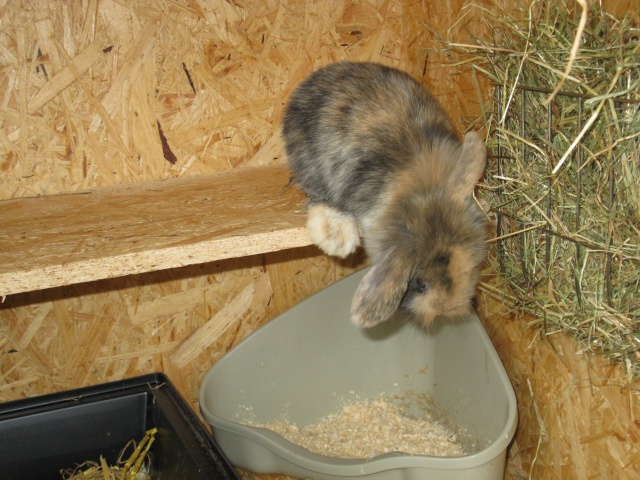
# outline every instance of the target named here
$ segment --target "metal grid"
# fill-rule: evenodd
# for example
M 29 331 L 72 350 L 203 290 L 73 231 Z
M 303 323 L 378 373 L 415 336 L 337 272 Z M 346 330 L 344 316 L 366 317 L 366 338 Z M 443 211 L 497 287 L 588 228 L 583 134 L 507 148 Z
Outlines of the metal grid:
M 554 127 L 559 110 L 558 105 L 564 97 L 570 97 L 577 101 L 577 121 L 574 129 L 578 132 L 584 127 L 583 111 L 585 102 L 591 97 L 579 94 L 563 92 L 556 95 L 546 108 L 546 118 L 544 146 L 548 159 L 546 180 L 548 193 L 544 202 L 544 210 L 547 218 L 546 225 L 540 228 L 545 234 L 544 258 L 546 267 L 549 275 L 551 245 L 554 237 L 573 243 L 578 264 L 582 260 L 585 248 L 590 248 L 589 244 L 563 234 L 554 230 L 549 220 L 554 206 L 552 200 L 551 189 L 554 179 L 550 169 L 557 157 L 552 147 L 555 133 Z M 568 160 L 576 165 L 575 192 L 575 214 L 574 227 L 576 232 L 580 232 L 583 222 L 583 171 L 584 153 L 582 144 L 578 143 Z M 517 91 L 520 103 L 519 134 L 521 139 L 535 141 L 530 135 L 527 127 L 531 125 L 532 119 L 526 119 L 527 105 L 532 94 L 549 95 L 552 91 L 534 87 L 519 87 Z M 504 228 L 505 212 L 498 207 L 495 211 L 497 218 L 497 250 L 500 269 L 504 271 L 503 261 L 505 249 L 503 236 L 508 233 Z M 604 279 L 607 303 L 612 306 L 612 251 L 606 252 Z M 513 161 L 514 158 L 504 154 L 503 143 L 499 134 L 494 157 L 497 163 L 497 175 L 501 178 L 505 177 L 504 161 Z M 608 186 L 609 195 L 605 207 L 611 212 L 616 201 L 615 189 L 616 183 L 616 173 L 612 168 L 609 173 Z M 524 254 L 524 234 L 517 234 L 521 243 L 520 254 L 520 265 L 522 278 L 526 283 L 531 275 Z M 504 94 L 502 86 L 496 84 L 497 118 L 502 119 Z M 638 104 L 638 101 L 617 98 L 613 100 L 621 110 L 630 104 Z M 580 283 L 576 277 L 575 282 L 576 297 L 580 303 L 582 297 Z M 526 141 L 521 141 L 521 158 L 526 158 L 528 148 Z M 501 186 L 497 191 L 499 198 L 503 194 Z M 511 218 L 512 221 L 519 222 L 518 218 Z

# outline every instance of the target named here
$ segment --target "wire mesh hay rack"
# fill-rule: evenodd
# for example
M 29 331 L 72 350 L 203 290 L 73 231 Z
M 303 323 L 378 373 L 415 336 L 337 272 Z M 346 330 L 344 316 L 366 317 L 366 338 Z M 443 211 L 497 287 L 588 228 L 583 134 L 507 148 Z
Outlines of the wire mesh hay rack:
M 637 353 L 640 347 L 640 256 L 638 238 L 640 234 L 640 203 L 638 195 L 638 143 L 633 141 L 623 149 L 612 148 L 600 159 L 594 155 L 598 140 L 593 133 L 583 136 L 557 175 L 551 171 L 585 126 L 584 104 L 592 98 L 577 94 L 560 94 L 547 107 L 541 104 L 551 91 L 534 87 L 519 87 L 510 112 L 504 113 L 505 97 L 503 88 L 498 86 L 496 90 L 497 118 L 502 119 L 497 129 L 496 159 L 490 181 L 494 182 L 492 202 L 496 213 L 497 259 L 500 271 L 513 291 L 516 305 L 540 318 L 547 332 L 570 331 L 588 349 L 625 363 L 631 374 L 637 377 Z M 603 117 L 594 128 L 609 137 L 612 146 L 618 139 L 628 137 L 624 124 L 640 115 L 640 101 L 618 100 L 613 102 L 618 125 Z
M 488 144 L 493 153 L 479 196 L 489 204 L 496 217 L 497 226 L 492 268 L 500 273 L 508 288 L 500 294 L 506 305 L 532 314 L 545 333 L 570 332 L 580 343 L 582 351 L 597 353 L 625 366 L 629 379 L 640 377 L 640 29 L 634 17 L 615 18 L 593 3 L 582 36 L 575 35 L 582 12 L 576 5 L 565 2 L 534 2 L 525 5 L 515 2 L 508 8 L 487 10 L 473 4 L 470 9 L 489 33 L 469 44 L 442 41 L 443 52 L 455 58 L 456 64 L 471 64 L 474 74 L 482 72 L 495 86 L 492 102 L 483 112 L 481 121 L 488 132 Z M 558 95 L 547 101 L 563 76 L 575 37 L 581 40 L 573 65 Z

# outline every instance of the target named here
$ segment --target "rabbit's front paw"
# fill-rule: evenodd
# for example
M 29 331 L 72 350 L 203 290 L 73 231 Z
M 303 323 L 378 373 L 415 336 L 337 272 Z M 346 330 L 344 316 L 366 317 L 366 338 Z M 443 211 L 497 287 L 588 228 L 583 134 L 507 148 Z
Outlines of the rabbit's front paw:
M 307 227 L 311 240 L 327 254 L 333 256 L 344 258 L 355 251 L 360 244 L 360 237 L 358 227 L 354 217 L 347 213 L 338 210 L 323 204 L 315 204 L 308 207 L 308 214 Z

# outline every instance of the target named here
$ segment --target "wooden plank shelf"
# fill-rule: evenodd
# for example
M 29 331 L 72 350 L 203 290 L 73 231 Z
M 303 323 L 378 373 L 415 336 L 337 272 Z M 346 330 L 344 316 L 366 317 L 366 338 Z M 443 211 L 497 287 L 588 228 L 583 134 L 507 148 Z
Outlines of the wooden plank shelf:
M 17 293 L 177 267 L 310 245 L 305 226 L 306 211 L 303 194 L 296 187 L 288 186 L 289 171 L 285 164 L 239 168 L 223 173 L 107 187 L 88 192 L 0 201 L 0 297 Z

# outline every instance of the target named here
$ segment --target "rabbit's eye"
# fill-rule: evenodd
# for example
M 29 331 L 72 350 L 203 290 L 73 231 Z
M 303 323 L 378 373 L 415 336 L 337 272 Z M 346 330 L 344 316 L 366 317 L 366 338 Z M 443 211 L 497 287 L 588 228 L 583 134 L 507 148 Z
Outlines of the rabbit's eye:
M 414 292 L 418 293 L 422 293 L 426 292 L 429 288 L 429 286 L 426 282 L 419 278 L 413 278 L 415 279 L 411 279 L 408 286 L 408 290 Z

